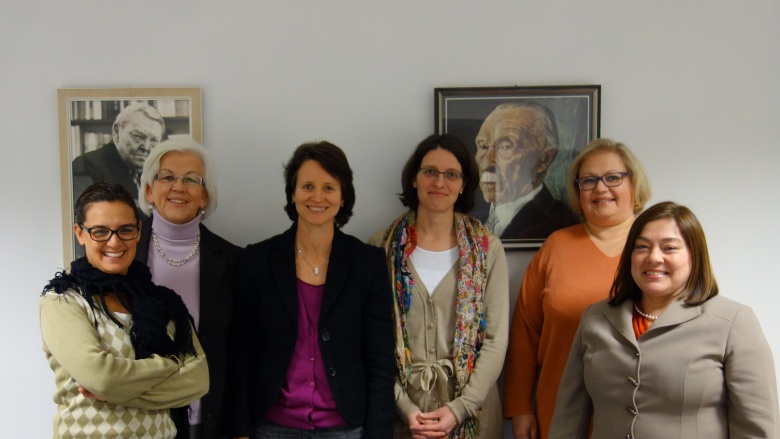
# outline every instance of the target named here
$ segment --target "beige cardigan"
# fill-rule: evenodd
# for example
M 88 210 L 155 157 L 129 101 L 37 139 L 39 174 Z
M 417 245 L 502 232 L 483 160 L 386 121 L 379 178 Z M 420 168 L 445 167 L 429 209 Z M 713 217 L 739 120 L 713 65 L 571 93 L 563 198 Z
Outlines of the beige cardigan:
M 502 412 L 496 382 L 502 369 L 508 341 L 509 303 L 507 267 L 503 248 L 498 238 L 490 235 L 487 259 L 488 279 L 484 300 L 484 307 L 486 315 L 486 336 L 472 374 L 460 397 L 454 398 L 454 376 L 446 380 L 447 368 L 446 364 L 452 357 L 455 329 L 455 312 L 457 263 L 448 271 L 431 296 L 421 281 L 416 281 L 411 307 L 407 316 L 407 329 L 413 372 L 409 387 L 405 390 L 397 377 L 395 387 L 396 407 L 401 418 L 396 426 L 396 437 L 409 437 L 406 421 L 411 413 L 417 410 L 428 412 L 446 405 L 451 408 L 459 422 L 475 414 L 482 408 L 479 417 L 482 438 L 501 438 Z M 410 258 L 407 262 L 414 278 L 419 279 Z
M 772 354 L 755 315 L 750 308 L 717 295 L 700 306 L 690 307 L 679 301 L 672 302 L 650 328 L 637 341 L 632 328 L 632 300 L 615 307 L 602 301 L 589 307 L 583 316 L 560 385 L 549 439 L 587 438 L 590 413 L 593 412 L 593 438 L 735 439 L 756 438 L 780 438 L 777 388 Z
M 194 330 L 192 340 L 198 356 L 187 355 L 183 358 L 154 356 L 144 359 L 136 359 L 129 333 L 129 327 L 119 327 L 98 308 L 93 310 L 79 293 L 69 290 L 61 295 L 50 291 L 41 298 L 39 307 L 43 347 L 48 362 L 55 375 L 56 391 L 52 399 L 58 405 L 54 421 L 54 438 L 72 438 L 133 437 L 166 438 L 175 437 L 175 429 L 168 408 L 184 406 L 202 397 L 209 389 L 207 360 Z M 81 386 L 99 396 L 102 401 L 83 397 L 77 389 Z M 169 335 L 173 334 L 174 324 L 168 324 Z

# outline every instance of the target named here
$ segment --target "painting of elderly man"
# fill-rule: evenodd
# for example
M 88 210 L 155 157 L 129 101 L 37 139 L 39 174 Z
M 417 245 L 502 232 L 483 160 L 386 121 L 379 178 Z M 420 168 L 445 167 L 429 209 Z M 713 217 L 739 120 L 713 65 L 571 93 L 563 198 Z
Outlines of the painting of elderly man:
M 538 247 L 553 231 L 578 223 L 579 219 L 566 203 L 565 176 L 569 164 L 582 148 L 598 135 L 598 100 L 599 86 L 574 87 L 487 89 L 436 89 L 437 103 L 437 130 L 457 136 L 472 150 L 479 169 L 480 177 L 477 202 L 472 215 L 480 220 L 509 248 Z

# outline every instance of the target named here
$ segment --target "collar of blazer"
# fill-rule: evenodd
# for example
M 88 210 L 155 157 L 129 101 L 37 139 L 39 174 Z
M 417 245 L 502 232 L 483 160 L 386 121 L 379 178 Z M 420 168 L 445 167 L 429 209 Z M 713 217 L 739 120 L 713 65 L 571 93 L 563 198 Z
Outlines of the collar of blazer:
M 689 306 L 679 300 L 671 302 L 650 328 L 648 332 L 665 327 L 678 325 L 682 323 L 698 317 L 702 314 L 701 306 Z M 632 328 L 633 301 L 628 300 L 617 306 L 612 306 L 606 305 L 602 312 L 609 322 L 626 338 L 635 343 L 636 339 Z
M 230 290 L 224 292 L 223 283 L 228 265 L 225 254 L 216 236 L 201 223 L 199 226 L 201 235 L 200 258 L 200 293 L 201 309 L 215 310 L 225 307 L 221 304 L 224 294 L 230 294 Z M 148 264 L 149 249 L 153 215 L 142 224 L 141 239 L 138 244 L 135 259 L 143 263 Z M 218 319 L 214 312 L 201 312 L 198 330 L 199 334 L 208 334 L 214 319 Z
M 270 259 L 274 271 L 269 274 L 276 279 L 276 285 L 288 312 L 293 318 L 297 319 L 297 278 L 295 270 L 295 237 L 298 223 L 294 223 L 291 227 L 276 239 L 274 245 L 274 256 Z M 352 243 L 348 236 L 336 228 L 334 234 L 326 277 L 320 316 L 325 316 L 343 289 L 352 263 Z

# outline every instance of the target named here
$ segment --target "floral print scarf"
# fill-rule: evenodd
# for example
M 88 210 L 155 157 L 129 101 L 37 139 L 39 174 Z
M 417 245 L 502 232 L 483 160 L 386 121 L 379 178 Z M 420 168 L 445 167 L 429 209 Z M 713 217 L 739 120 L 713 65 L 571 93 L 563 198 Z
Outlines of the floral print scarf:
M 470 377 L 484 340 L 486 327 L 483 296 L 487 283 L 487 271 L 488 231 L 477 219 L 455 212 L 454 219 L 459 258 L 457 278 L 456 315 L 456 326 L 454 330 L 453 361 L 455 372 L 455 397 L 460 396 Z M 393 292 L 393 311 L 395 322 L 395 337 L 396 343 L 395 354 L 401 382 L 405 389 L 408 385 L 412 372 L 406 323 L 407 313 L 410 308 L 414 283 L 407 261 L 416 247 L 417 238 L 414 226 L 416 218 L 415 211 L 410 211 L 395 220 L 385 233 L 384 246 L 387 256 L 389 275 Z M 479 422 L 477 417 L 470 417 L 453 430 L 453 438 L 473 438 L 479 435 Z

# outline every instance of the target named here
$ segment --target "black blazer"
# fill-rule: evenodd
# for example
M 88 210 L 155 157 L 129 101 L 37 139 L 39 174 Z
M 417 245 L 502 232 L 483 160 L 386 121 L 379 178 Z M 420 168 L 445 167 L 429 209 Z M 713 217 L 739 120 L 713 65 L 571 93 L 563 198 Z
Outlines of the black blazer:
M 200 253 L 200 312 L 198 336 L 207 358 L 210 384 L 209 392 L 201 399 L 203 437 L 209 439 L 226 437 L 225 395 L 227 371 L 227 346 L 232 318 L 233 300 L 233 281 L 239 258 L 241 249 L 212 232 L 200 223 L 201 242 Z M 136 259 L 147 264 L 153 216 L 142 224 L 141 239 L 137 248 Z
M 346 422 L 353 426 L 363 426 L 365 438 L 392 438 L 395 412 L 393 391 L 395 371 L 392 313 L 392 299 L 383 250 L 363 243 L 337 229 L 333 240 L 319 321 L 319 343 L 328 380 L 339 413 Z M 285 382 L 298 335 L 298 301 L 295 265 L 295 243 L 296 223 L 288 231 L 264 241 L 247 247 L 239 268 L 234 327 L 235 332 L 231 339 L 229 398 L 231 408 L 233 436 L 251 436 L 252 431 L 276 400 Z

